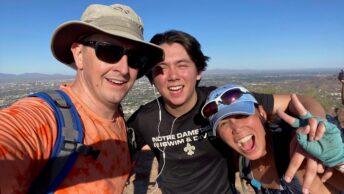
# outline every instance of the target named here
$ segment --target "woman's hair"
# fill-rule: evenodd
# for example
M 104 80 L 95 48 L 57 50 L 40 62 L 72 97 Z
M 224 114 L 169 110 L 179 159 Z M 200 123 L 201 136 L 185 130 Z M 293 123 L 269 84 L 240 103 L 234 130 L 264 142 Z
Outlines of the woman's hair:
M 177 43 L 183 46 L 186 51 L 194 63 L 195 63 L 197 70 L 199 73 L 206 70 L 207 64 L 208 59 L 209 61 L 209 57 L 204 55 L 201 49 L 201 46 L 197 39 L 189 34 L 181 31 L 171 30 L 170 30 L 163 33 L 161 33 L 154 35 L 150 41 L 150 42 L 155 44 L 158 45 L 165 44 L 163 43 L 170 44 Z M 146 75 L 151 82 L 152 80 L 152 72 L 150 72 Z

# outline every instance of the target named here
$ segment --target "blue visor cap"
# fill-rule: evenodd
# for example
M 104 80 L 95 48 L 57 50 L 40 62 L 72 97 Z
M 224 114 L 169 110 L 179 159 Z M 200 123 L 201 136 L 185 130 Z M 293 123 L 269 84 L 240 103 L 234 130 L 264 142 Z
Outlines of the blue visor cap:
M 206 103 L 215 99 L 220 95 L 229 90 L 235 89 L 239 89 L 244 93 L 241 97 L 234 101 L 230 104 L 229 105 L 221 103 L 221 102 L 217 104 L 218 108 L 218 112 L 208 118 L 209 121 L 213 130 L 213 135 L 216 136 L 216 130 L 220 121 L 226 117 L 233 115 L 254 115 L 255 113 L 255 104 L 257 104 L 256 100 L 250 92 L 245 88 L 239 85 L 235 84 L 228 84 L 218 88 L 211 92 Z

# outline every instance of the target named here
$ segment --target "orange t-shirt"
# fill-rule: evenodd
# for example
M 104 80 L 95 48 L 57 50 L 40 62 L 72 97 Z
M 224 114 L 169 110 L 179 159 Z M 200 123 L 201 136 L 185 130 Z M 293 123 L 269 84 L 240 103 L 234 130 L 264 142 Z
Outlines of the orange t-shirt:
M 55 142 L 57 130 L 56 123 L 53 111 L 46 102 L 39 98 L 30 97 L 19 100 L 9 107 L 0 110 L 0 194 L 17 193 L 26 193 L 32 182 L 40 172 L 45 165 L 52 151 Z M 61 85 L 60 89 L 64 90 L 69 96 L 73 102 L 79 114 L 83 124 L 84 132 L 84 144 L 90 145 L 95 149 L 100 150 L 99 157 L 95 160 L 90 157 L 79 154 L 76 162 L 71 170 L 58 189 L 55 193 L 60 194 L 71 194 L 98 193 L 105 194 L 122 193 L 131 168 L 131 165 L 127 140 L 125 123 L 123 117 L 119 114 L 115 115 L 113 120 L 109 120 L 99 117 L 86 106 L 72 91 L 69 84 Z

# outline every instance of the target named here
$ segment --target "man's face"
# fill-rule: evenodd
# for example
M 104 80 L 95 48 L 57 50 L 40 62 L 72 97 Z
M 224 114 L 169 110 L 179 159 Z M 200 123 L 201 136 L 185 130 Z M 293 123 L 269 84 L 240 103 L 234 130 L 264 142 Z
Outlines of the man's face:
M 201 76 L 198 72 L 195 64 L 190 57 L 182 45 L 177 43 L 169 44 L 164 43 L 159 46 L 164 50 L 165 56 L 164 61 L 155 66 L 152 71 L 153 81 L 154 84 L 163 98 L 167 109 L 170 113 L 176 116 L 179 116 L 187 112 L 192 109 L 195 104 L 197 100 L 196 87 L 197 80 L 200 80 Z
M 108 106 L 108 108 L 118 107 L 117 106 L 132 87 L 136 79 L 138 73 L 138 69 L 135 69 L 128 66 L 128 55 L 123 55 L 117 62 L 107 62 L 98 58 L 96 54 L 94 46 L 86 46 L 81 44 L 77 44 L 80 49 L 77 65 L 78 71 L 76 87 L 86 95 L 80 97 L 87 101 L 86 102 L 90 101 L 94 104 L 102 106 Z M 134 49 L 137 47 L 132 42 L 121 39 L 116 39 L 112 37 L 103 35 L 94 35 L 86 39 L 89 41 L 104 42 L 123 47 L 127 49 Z
M 266 154 L 266 146 L 265 137 L 266 133 L 260 117 L 259 116 L 258 109 L 256 109 L 255 114 L 250 116 L 244 115 L 237 115 L 229 116 L 220 121 L 217 129 L 217 133 L 220 138 L 231 147 L 246 158 L 250 160 L 254 160 L 258 159 L 262 157 Z

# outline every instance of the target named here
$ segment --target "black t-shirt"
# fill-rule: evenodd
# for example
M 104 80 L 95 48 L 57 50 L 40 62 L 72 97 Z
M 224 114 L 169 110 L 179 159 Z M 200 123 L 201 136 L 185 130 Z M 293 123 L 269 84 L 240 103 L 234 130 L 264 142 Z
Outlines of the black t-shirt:
M 224 194 L 231 193 L 228 175 L 228 165 L 226 156 L 231 152 L 229 146 L 225 145 L 219 138 L 211 137 L 212 131 L 208 121 L 201 116 L 200 111 L 205 102 L 208 95 L 216 87 L 197 87 L 198 100 L 195 106 L 187 113 L 177 118 L 174 117 L 165 110 L 162 98 L 158 98 L 160 104 L 161 118 L 159 122 L 159 107 L 157 101 L 154 100 L 142 106 L 131 116 L 127 122 L 127 126 L 135 131 L 135 138 L 139 149 L 144 145 L 148 144 L 159 162 L 159 168 L 162 172 L 158 179 L 158 183 L 163 193 L 180 194 L 189 194 L 193 193 L 202 194 L 207 194 L 211 193 Z M 267 112 L 272 112 L 273 104 L 273 95 L 254 94 L 258 102 L 263 105 Z M 165 160 L 162 153 L 165 152 Z

